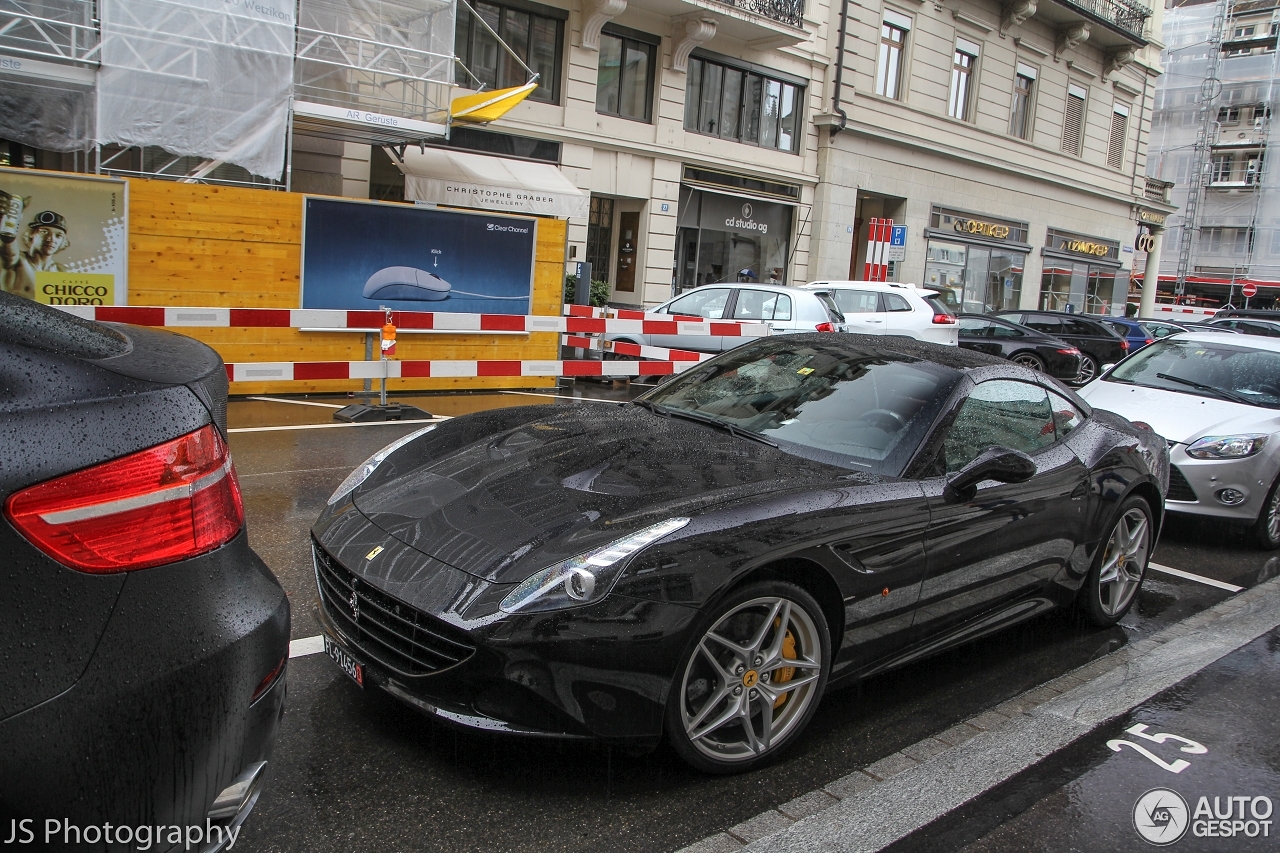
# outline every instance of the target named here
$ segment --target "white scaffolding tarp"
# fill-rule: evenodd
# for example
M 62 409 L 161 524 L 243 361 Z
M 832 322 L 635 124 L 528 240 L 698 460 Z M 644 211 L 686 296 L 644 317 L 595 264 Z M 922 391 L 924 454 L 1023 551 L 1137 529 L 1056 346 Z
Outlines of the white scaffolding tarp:
M 175 154 L 234 164 L 262 177 L 280 179 L 283 173 L 289 100 L 293 82 L 294 15 L 292 0 L 101 0 L 102 64 L 98 82 L 98 135 L 100 143 L 130 146 L 158 146 Z
M 1253 279 L 1280 279 L 1280 168 L 1272 160 L 1280 131 L 1276 79 L 1280 64 L 1275 51 L 1223 56 L 1219 70 L 1220 84 L 1212 90 L 1210 148 L 1205 158 L 1197 163 L 1195 152 L 1200 102 L 1210 59 L 1209 40 L 1214 21 L 1215 3 L 1165 9 L 1162 35 L 1166 46 L 1162 56 L 1165 72 L 1158 80 L 1147 171 L 1150 176 L 1175 182 L 1171 202 L 1180 209 L 1169 217 L 1160 273 L 1176 274 L 1189 187 L 1198 181 L 1202 186 L 1189 272 Z M 1228 22 L 1228 38 L 1234 25 Z
M 91 146 L 94 134 L 94 88 L 98 40 L 93 4 L 87 0 L 0 0 L 0 138 L 37 148 L 60 151 L 84 150 Z

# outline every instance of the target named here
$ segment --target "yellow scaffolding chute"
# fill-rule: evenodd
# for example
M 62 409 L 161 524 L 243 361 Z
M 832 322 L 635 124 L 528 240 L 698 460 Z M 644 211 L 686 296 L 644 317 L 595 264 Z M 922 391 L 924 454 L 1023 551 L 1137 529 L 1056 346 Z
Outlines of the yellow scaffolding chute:
M 524 85 L 496 90 L 478 92 L 453 99 L 450 105 L 449 116 L 451 121 L 474 123 L 485 123 L 497 120 L 521 102 L 538 87 L 536 79 Z

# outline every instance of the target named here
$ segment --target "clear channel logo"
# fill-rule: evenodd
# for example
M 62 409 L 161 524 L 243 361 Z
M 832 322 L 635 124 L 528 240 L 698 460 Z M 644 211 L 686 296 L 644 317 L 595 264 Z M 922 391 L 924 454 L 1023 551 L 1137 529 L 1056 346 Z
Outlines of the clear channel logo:
M 1179 793 L 1167 788 L 1155 788 L 1146 792 L 1136 801 L 1133 812 L 1133 822 L 1135 829 L 1144 840 L 1156 846 L 1165 846 L 1175 843 L 1185 835 L 1189 825 L 1189 811 L 1187 803 Z

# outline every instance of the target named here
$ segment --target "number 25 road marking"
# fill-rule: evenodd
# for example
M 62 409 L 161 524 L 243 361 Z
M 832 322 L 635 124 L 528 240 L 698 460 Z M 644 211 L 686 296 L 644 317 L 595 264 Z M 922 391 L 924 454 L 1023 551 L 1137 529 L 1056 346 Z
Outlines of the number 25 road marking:
M 1130 734 L 1158 744 L 1163 744 L 1169 741 L 1181 742 L 1180 752 L 1191 754 L 1204 754 L 1208 752 L 1208 748 L 1197 742 L 1175 734 L 1165 733 L 1147 734 L 1148 725 L 1136 724 L 1125 730 Z M 1144 756 L 1163 769 L 1173 773 L 1179 773 L 1190 766 L 1190 762 L 1180 758 L 1170 763 L 1163 760 L 1141 745 L 1127 740 L 1114 739 L 1107 742 L 1107 746 L 1114 752 L 1120 752 L 1122 747 L 1129 747 Z

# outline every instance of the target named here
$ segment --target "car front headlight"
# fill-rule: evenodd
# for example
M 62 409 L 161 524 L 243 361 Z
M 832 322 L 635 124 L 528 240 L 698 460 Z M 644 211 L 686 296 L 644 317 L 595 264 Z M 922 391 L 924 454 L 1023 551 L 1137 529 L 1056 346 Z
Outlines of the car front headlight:
M 406 435 L 386 446 L 370 457 L 347 476 L 328 499 L 327 504 L 331 506 L 335 504 L 355 489 L 371 475 L 379 466 L 382 462 L 398 449 L 436 428 L 437 424 L 432 424 Z
M 1233 459 L 1249 457 L 1257 453 L 1265 446 L 1268 436 L 1264 434 L 1244 434 L 1227 436 L 1206 436 L 1192 443 L 1186 451 L 1189 456 L 1199 459 Z
M 686 517 L 677 517 L 655 524 L 596 549 L 570 558 L 536 573 L 520 584 L 500 602 L 499 607 L 506 612 L 542 612 L 589 604 L 604 598 L 610 590 L 627 558 L 663 537 L 684 527 L 691 520 Z

